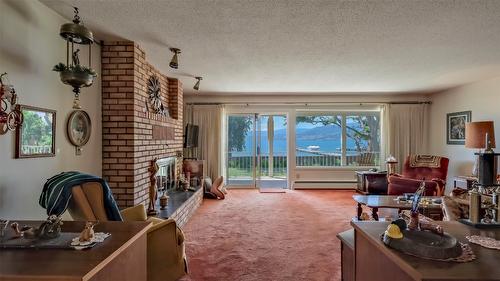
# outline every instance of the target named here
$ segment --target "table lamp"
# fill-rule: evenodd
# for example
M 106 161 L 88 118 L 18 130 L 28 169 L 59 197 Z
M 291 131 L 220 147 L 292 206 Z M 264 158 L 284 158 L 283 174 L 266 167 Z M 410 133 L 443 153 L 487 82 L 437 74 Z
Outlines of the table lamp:
M 389 176 L 396 173 L 396 165 L 398 162 L 396 158 L 394 156 L 390 155 L 389 156 L 386 160 L 387 169 L 388 171 L 387 176 Z
M 480 121 L 474 122 L 466 123 L 465 132 L 465 147 L 479 150 L 484 149 L 484 153 L 493 153 L 493 149 L 496 145 L 495 142 L 494 125 L 493 121 Z M 477 155 L 473 168 L 472 173 L 474 177 L 478 175 L 479 158 Z

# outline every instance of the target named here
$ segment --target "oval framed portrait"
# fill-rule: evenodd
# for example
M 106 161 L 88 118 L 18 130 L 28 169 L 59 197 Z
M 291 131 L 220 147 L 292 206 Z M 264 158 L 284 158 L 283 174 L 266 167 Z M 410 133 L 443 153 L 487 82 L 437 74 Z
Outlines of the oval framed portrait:
M 69 140 L 74 146 L 81 147 L 85 145 L 88 142 L 91 135 L 91 121 L 89 116 L 86 111 L 80 110 L 74 110 L 70 115 L 68 119 L 67 126 L 67 135 Z

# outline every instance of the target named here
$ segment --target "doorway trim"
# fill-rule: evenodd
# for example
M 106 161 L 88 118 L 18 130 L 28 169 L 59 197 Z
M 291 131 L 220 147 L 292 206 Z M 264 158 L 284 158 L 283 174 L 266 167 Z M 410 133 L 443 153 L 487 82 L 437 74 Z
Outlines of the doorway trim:
M 224 126 L 222 132 L 222 137 L 224 141 L 223 153 L 223 159 L 222 157 L 224 176 L 226 180 L 226 184 L 229 189 L 257 189 L 257 132 L 256 134 L 257 126 L 257 117 L 260 115 L 280 115 L 285 117 L 287 121 L 286 128 L 286 150 L 287 156 L 286 179 L 286 188 L 283 190 L 292 189 L 291 174 L 290 176 L 291 169 L 291 165 L 295 163 L 290 155 L 291 135 L 291 130 L 294 129 L 290 120 L 291 115 L 295 118 L 293 113 L 292 115 L 289 110 L 277 110 L 261 109 L 253 107 L 252 108 L 244 107 L 238 107 L 236 108 L 226 108 L 223 118 L 224 122 Z M 229 168 L 227 164 L 228 145 L 227 141 L 228 133 L 228 118 L 232 115 L 251 115 L 254 114 L 253 127 L 253 145 L 252 149 L 253 159 L 252 163 L 253 165 L 253 184 L 249 185 L 229 185 L 228 172 Z M 295 153 L 293 153 L 293 158 L 295 157 Z

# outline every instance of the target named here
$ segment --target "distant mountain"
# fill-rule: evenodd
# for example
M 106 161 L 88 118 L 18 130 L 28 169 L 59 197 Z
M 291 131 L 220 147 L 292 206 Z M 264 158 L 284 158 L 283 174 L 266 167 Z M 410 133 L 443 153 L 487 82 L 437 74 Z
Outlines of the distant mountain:
M 314 127 L 316 128 L 307 129 L 306 130 L 297 132 L 297 140 L 316 140 L 333 139 L 337 139 L 341 138 L 342 131 L 341 128 L 335 125 L 326 125 L 328 126 Z
M 341 128 L 335 125 L 329 125 L 325 126 L 310 128 L 297 128 L 296 131 L 297 140 L 316 140 L 333 139 L 337 139 L 341 138 L 341 134 L 342 132 Z M 282 139 L 286 139 L 287 130 L 285 128 L 279 129 L 274 131 L 274 139 L 278 140 Z M 262 131 L 263 136 L 267 135 L 267 131 Z M 250 135 L 246 137 L 251 137 Z

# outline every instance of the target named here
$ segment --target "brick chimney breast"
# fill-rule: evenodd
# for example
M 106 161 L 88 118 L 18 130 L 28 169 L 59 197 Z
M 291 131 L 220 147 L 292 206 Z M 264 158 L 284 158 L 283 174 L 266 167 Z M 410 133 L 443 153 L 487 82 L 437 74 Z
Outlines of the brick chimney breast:
M 149 175 L 148 169 L 150 161 L 155 158 L 178 157 L 178 151 L 182 153 L 183 139 L 183 94 L 182 85 L 179 80 L 167 77 L 147 62 L 145 53 L 136 43 L 129 41 L 119 41 L 117 42 L 105 42 L 101 48 L 102 104 L 102 152 L 103 162 L 102 166 L 104 179 L 108 181 L 118 205 L 122 208 L 140 204 L 148 205 Z M 148 110 L 147 104 L 148 100 L 147 81 L 151 75 L 156 75 L 159 79 L 161 86 L 161 100 L 163 105 L 168 108 L 169 116 L 158 114 Z M 177 166 L 179 176 L 181 165 Z

